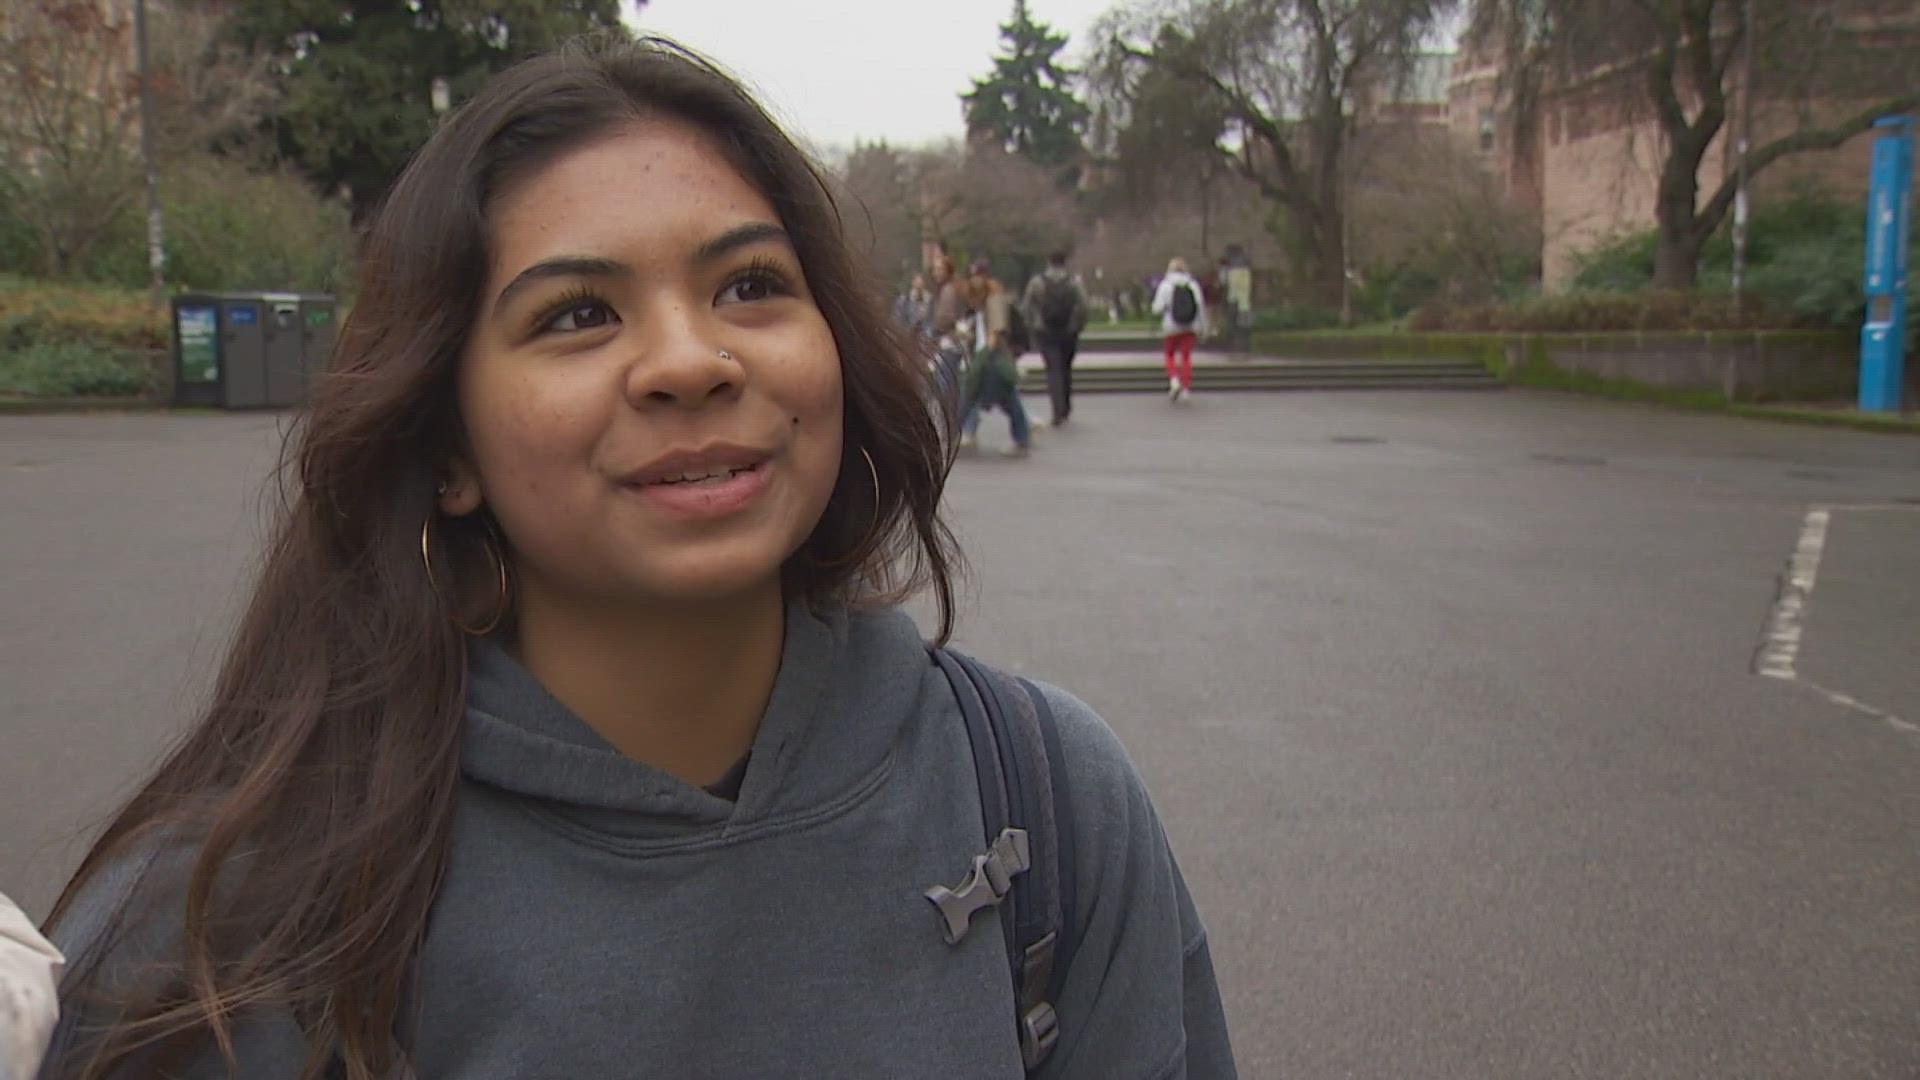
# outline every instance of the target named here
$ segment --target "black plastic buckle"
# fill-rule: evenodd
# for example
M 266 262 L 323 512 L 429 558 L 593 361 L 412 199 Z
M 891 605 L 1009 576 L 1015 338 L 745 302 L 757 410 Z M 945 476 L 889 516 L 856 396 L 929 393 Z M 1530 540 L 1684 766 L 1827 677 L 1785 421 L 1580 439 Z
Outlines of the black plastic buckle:
M 1020 1022 L 1020 1043 L 1024 1067 L 1029 1071 L 1038 1067 L 1047 1059 L 1059 1038 L 1058 1017 L 1052 1005 L 1043 1001 L 1023 1015 Z

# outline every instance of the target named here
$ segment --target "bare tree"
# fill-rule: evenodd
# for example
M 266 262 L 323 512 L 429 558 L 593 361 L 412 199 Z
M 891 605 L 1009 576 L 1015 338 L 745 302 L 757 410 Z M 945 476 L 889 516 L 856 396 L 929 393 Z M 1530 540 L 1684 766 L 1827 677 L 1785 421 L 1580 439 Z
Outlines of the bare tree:
M 150 66 L 156 118 L 155 147 L 163 162 L 210 149 L 232 153 L 252 143 L 258 121 L 270 112 L 280 96 L 271 73 L 272 57 L 265 53 L 251 53 L 237 43 L 231 30 L 236 15 L 229 4 L 211 0 L 156 5 L 151 13 Z
M 0 27 L 0 115 L 0 196 L 5 211 L 26 225 L 36 240 L 39 273 L 60 278 L 76 273 L 94 246 L 110 233 L 139 192 L 134 180 L 137 86 L 132 61 L 130 24 L 94 0 L 7 0 Z
M 1700 168 L 1747 93 L 1744 49 L 1753 35 L 1752 97 L 1758 138 L 1746 158 L 1750 178 L 1794 154 L 1836 147 L 1871 127 L 1876 119 L 1920 107 L 1920 8 L 1904 0 L 1474 0 L 1474 32 L 1504 47 L 1515 100 L 1524 126 L 1551 108 L 1623 125 L 1652 120 L 1660 133 L 1655 286 L 1686 289 L 1695 285 L 1701 251 L 1735 203 L 1738 179 L 1733 169 L 1710 191 L 1701 191 Z
M 1050 171 L 1028 158 L 985 143 L 967 147 L 952 143 L 920 154 L 917 171 L 923 234 L 949 251 L 965 253 L 969 258 L 985 256 L 994 260 L 996 274 L 1017 288 L 1042 266 L 1049 252 L 1072 246 L 1080 214 L 1071 196 L 1061 191 Z
M 1474 303 L 1497 299 L 1501 289 L 1537 279 L 1541 246 L 1540 226 L 1536 215 L 1489 180 L 1484 161 L 1443 128 L 1364 132 L 1353 146 L 1352 262 L 1370 279 L 1386 275 L 1407 281 L 1407 289 L 1390 299 L 1398 309 L 1430 299 Z
M 1409 70 L 1410 60 L 1454 5 L 1453 0 L 1188 0 L 1116 12 L 1101 29 L 1104 42 L 1091 72 L 1113 151 L 1152 155 L 1215 154 L 1230 169 L 1254 183 L 1281 214 L 1310 292 L 1325 305 L 1338 301 L 1345 269 L 1346 153 L 1367 95 L 1390 94 Z M 1171 141 L 1149 138 L 1129 143 L 1128 132 L 1138 129 L 1165 132 Z
M 844 192 L 842 211 L 849 233 L 859 246 L 866 246 L 874 273 L 887 282 L 897 284 L 917 269 L 921 261 L 921 228 L 918 192 L 907 157 L 884 142 L 856 145 L 839 170 Z
M 8 102 L 0 117 L 0 210 L 23 223 L 37 242 L 36 274 L 66 278 L 82 271 L 90 255 L 115 232 L 138 199 L 139 85 L 133 50 L 133 29 L 120 6 L 89 0 L 0 0 L 0 98 Z M 234 150 L 273 101 L 264 57 L 253 57 L 230 43 L 224 33 L 229 15 L 223 4 L 207 2 L 155 4 L 150 14 L 150 65 L 156 124 L 154 145 L 164 168 L 211 149 Z
M 1170 256 L 1181 255 L 1201 273 L 1229 246 L 1238 246 L 1250 261 L 1262 286 L 1256 297 L 1263 306 L 1279 306 L 1292 298 L 1270 287 L 1285 276 L 1289 256 L 1267 227 L 1270 208 L 1255 185 L 1238 175 L 1224 173 L 1206 184 L 1198 177 L 1183 174 L 1123 203 L 1109 203 L 1085 229 L 1075 247 L 1075 265 L 1088 275 L 1088 284 L 1103 293 L 1128 295 L 1136 302 L 1145 303 L 1144 282 L 1163 272 Z

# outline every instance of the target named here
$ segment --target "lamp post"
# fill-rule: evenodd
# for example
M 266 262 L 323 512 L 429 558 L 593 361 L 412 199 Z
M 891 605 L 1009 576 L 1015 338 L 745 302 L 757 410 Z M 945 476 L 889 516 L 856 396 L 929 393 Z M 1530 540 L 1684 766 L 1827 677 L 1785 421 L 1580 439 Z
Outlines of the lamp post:
M 151 294 L 156 305 L 164 299 L 166 289 L 164 227 L 159 187 L 159 178 L 153 143 L 155 122 L 152 99 L 145 0 L 134 0 L 136 61 L 140 100 L 141 152 L 145 174 L 148 228 L 148 254 Z
M 1755 66 L 1754 55 L 1757 28 L 1753 14 L 1753 0 L 1745 0 L 1743 7 L 1742 76 L 1740 130 L 1736 146 L 1736 184 L 1733 229 L 1732 289 L 1736 313 L 1743 306 L 1750 209 L 1748 157 L 1752 135 Z

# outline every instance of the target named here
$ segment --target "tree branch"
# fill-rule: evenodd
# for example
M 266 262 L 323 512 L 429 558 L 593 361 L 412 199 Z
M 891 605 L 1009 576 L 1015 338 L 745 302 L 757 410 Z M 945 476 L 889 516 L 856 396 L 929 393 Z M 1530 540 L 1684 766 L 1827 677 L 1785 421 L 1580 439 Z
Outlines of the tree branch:
M 1299 171 L 1285 140 L 1285 133 L 1278 124 L 1244 95 L 1212 72 L 1182 65 L 1173 67 L 1173 73 L 1184 80 L 1201 84 L 1220 96 L 1225 105 L 1228 116 L 1250 128 L 1272 152 L 1275 171 L 1282 189 L 1296 189 L 1299 184 Z M 1125 55 L 1149 61 L 1155 60 L 1153 56 L 1120 42 L 1115 42 Z M 1245 173 L 1251 178 L 1255 178 L 1252 173 Z
M 1832 149 L 1868 130 L 1881 118 L 1920 108 L 1920 91 L 1882 101 L 1830 127 L 1797 131 L 1749 152 L 1747 163 L 1749 180 L 1780 159 L 1801 152 Z M 1696 222 L 1702 235 L 1710 235 L 1721 224 L 1736 198 L 1738 177 L 1732 176 L 1725 179 L 1697 216 Z

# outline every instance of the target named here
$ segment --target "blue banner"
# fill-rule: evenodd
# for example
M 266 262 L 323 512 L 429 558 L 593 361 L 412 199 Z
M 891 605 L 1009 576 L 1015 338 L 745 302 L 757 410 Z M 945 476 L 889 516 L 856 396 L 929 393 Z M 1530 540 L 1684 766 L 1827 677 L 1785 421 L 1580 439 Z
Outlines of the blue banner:
M 1865 286 L 1867 312 L 1862 331 L 1858 407 L 1869 412 L 1894 412 L 1902 408 L 1914 155 L 1914 118 L 1902 116 L 1883 119 L 1876 126 L 1882 133 L 1874 145 L 1868 211 Z

